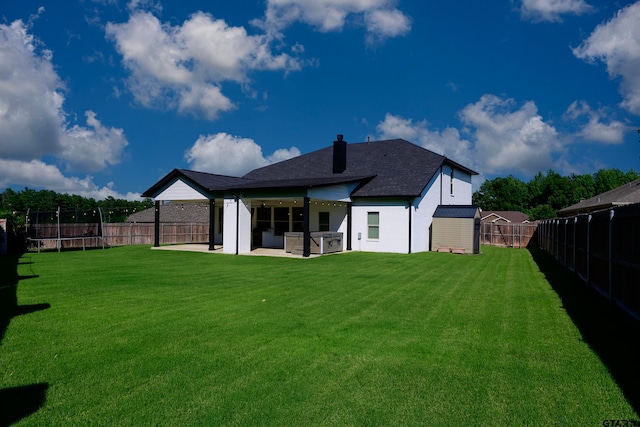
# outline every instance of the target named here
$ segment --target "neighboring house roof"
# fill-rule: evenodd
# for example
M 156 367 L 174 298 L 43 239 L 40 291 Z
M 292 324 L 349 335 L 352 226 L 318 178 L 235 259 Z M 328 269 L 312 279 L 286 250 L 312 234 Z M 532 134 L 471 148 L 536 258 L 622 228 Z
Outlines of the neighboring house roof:
M 432 218 L 475 218 L 479 211 L 478 205 L 439 205 L 436 209 Z
M 169 203 L 160 205 L 160 222 L 167 223 L 209 223 L 210 220 L 209 213 L 208 203 L 193 203 Z M 150 208 L 133 214 L 128 217 L 126 222 L 131 223 L 155 223 L 155 208 Z
M 588 199 L 583 200 L 578 203 L 559 210 L 560 216 L 569 216 L 584 213 L 592 212 L 605 209 L 637 203 L 640 203 L 640 178 L 624 185 L 600 194 Z
M 450 164 L 473 175 L 477 173 L 444 157 L 402 139 L 389 140 L 346 144 L 346 169 L 338 174 L 333 174 L 333 150 L 332 146 L 255 170 L 245 175 L 244 179 L 273 181 L 284 179 L 294 180 L 299 179 L 337 177 L 360 179 L 370 177 L 368 181 L 352 192 L 352 197 L 366 197 L 419 196 L 443 164 Z
M 360 183 L 351 194 L 352 197 L 418 197 L 443 165 L 451 165 L 472 175 L 477 173 L 443 156 L 430 151 L 402 139 L 346 144 L 346 161 L 344 171 L 334 173 L 334 145 L 303 155 L 254 170 L 240 178 L 217 175 L 180 169 L 175 169 L 152 187 L 143 193 L 142 197 L 154 197 L 165 188 L 179 178 L 210 196 L 219 192 L 232 192 L 236 190 L 245 190 L 275 188 L 306 188 L 356 182 Z
M 483 211 L 481 220 L 484 222 L 496 222 L 519 223 L 529 222 L 529 216 L 519 211 Z

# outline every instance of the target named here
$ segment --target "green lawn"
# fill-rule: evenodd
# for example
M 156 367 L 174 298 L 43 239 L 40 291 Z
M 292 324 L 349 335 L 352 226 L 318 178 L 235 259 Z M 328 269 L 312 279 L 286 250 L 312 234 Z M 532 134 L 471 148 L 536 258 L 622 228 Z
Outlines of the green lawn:
M 484 247 L 482 256 L 425 253 L 408 255 L 349 253 L 310 259 L 271 258 L 163 251 L 137 246 L 88 251 L 27 253 L 18 260 L 17 277 L 6 256 L 2 278 L 0 333 L 0 407 L 7 421 L 19 420 L 19 425 L 239 425 L 309 426 L 328 425 L 602 425 L 604 419 L 639 419 L 632 401 L 628 401 L 609 364 L 605 364 L 553 287 L 529 251 Z

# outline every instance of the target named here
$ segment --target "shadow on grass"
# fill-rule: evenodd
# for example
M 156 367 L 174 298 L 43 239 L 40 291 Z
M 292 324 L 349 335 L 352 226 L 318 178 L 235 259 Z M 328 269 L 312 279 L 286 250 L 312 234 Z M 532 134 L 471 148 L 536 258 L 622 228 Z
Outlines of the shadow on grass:
M 636 343 L 640 333 L 640 323 L 616 307 L 610 305 L 607 299 L 581 282 L 574 280 L 574 276 L 565 270 L 547 253 L 539 249 L 529 249 L 536 263 L 562 301 L 563 307 L 581 333 L 582 338 L 599 357 L 606 366 L 637 414 L 640 414 L 640 365 L 638 361 Z
M 35 275 L 23 276 L 18 275 L 18 265 L 30 263 L 21 261 L 21 254 L 14 253 L 0 255 L 0 305 L 0 345 L 12 318 L 50 308 L 50 304 L 46 303 L 38 304 L 18 305 L 17 296 L 18 283 L 22 280 L 39 277 Z M 45 401 L 48 384 L 44 383 L 0 389 L 0 427 L 11 425 L 40 409 Z
M 43 406 L 46 399 L 46 393 L 49 385 L 45 383 L 38 383 L 38 384 L 0 389 L 0 427 L 9 426 L 36 412 Z
M 16 253 L 10 253 L 0 256 L 0 270 L 3 274 L 0 274 L 0 344 L 12 318 L 20 315 L 27 314 L 50 308 L 49 303 L 25 305 L 19 306 L 17 300 L 17 290 L 19 281 L 39 277 L 36 275 L 22 276 L 18 275 L 17 266 L 26 263 L 20 261 L 21 255 Z

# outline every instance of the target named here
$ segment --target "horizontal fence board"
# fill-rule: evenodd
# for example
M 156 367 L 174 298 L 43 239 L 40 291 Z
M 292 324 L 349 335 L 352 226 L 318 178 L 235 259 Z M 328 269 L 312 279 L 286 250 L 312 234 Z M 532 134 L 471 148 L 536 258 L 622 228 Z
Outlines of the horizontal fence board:
M 521 223 L 486 223 L 481 223 L 480 234 L 480 243 L 483 245 L 508 247 L 519 248 L 528 247 L 537 243 L 536 232 L 537 228 L 537 224 Z
M 105 223 L 101 225 L 96 223 L 84 224 L 46 224 L 32 225 L 29 230 L 28 237 L 33 240 L 34 247 L 39 243 L 41 249 L 57 249 L 94 248 L 106 246 L 151 245 L 155 244 L 155 225 L 147 223 Z M 209 224 L 201 223 L 160 223 L 160 244 L 203 243 L 209 243 Z M 95 237 L 90 239 L 85 237 Z

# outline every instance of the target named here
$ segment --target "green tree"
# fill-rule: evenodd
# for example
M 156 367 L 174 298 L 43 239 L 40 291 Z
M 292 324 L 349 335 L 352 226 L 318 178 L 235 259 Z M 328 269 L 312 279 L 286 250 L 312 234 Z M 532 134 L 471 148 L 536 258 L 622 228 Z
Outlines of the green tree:
M 529 194 L 527 186 L 524 182 L 510 174 L 505 178 L 499 177 L 492 180 L 488 180 L 483 183 L 478 191 L 474 193 L 473 200 L 477 204 L 485 211 L 513 210 L 522 210 L 528 206 L 529 202 Z
M 595 194 L 600 194 L 623 185 L 637 178 L 638 174 L 632 171 L 625 173 L 618 169 L 602 169 L 594 174 L 594 186 Z

